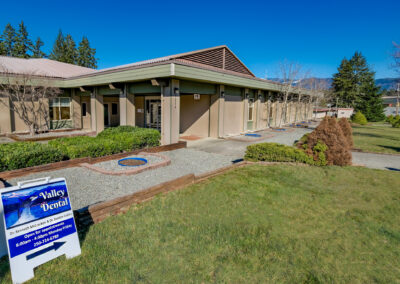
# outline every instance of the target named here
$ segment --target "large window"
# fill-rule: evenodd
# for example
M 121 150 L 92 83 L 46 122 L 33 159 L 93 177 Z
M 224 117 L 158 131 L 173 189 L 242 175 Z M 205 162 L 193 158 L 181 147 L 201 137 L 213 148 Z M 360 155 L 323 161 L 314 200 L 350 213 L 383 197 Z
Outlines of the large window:
M 49 105 L 50 107 L 50 119 L 54 121 L 55 120 L 70 120 L 71 118 L 71 99 L 69 98 L 55 98 L 51 100 Z

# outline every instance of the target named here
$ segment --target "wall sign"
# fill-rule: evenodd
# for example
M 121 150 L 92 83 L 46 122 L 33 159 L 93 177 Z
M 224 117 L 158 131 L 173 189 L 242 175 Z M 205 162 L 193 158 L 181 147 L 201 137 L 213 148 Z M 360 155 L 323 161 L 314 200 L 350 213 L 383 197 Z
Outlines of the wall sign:
M 38 266 L 52 259 L 65 254 L 67 258 L 71 258 L 80 255 L 81 251 L 72 209 L 68 193 L 66 182 L 64 178 L 55 179 L 45 178 L 41 179 L 22 182 L 16 186 L 4 188 L 0 191 L 1 201 L 0 212 L 3 217 L 5 236 L 8 249 L 12 279 L 14 283 L 22 283 L 34 277 L 33 269 Z

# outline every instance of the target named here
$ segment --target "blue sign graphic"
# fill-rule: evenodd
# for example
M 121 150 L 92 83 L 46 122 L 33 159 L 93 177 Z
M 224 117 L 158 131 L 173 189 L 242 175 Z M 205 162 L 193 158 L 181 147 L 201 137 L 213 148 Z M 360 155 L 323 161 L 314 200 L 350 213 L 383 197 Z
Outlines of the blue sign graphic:
M 75 224 L 73 218 L 65 220 L 45 227 L 39 229 L 16 237 L 8 240 L 9 249 L 11 258 L 19 255 L 42 246 L 47 244 L 51 244 L 59 239 L 76 232 Z M 53 249 L 57 249 L 57 245 L 56 247 Z
M 2 194 L 2 199 L 4 211 L 4 215 L 7 229 L 13 228 L 22 225 L 47 217 L 70 210 L 71 210 L 67 189 L 65 181 L 61 181 L 38 186 L 30 187 L 8 192 Z

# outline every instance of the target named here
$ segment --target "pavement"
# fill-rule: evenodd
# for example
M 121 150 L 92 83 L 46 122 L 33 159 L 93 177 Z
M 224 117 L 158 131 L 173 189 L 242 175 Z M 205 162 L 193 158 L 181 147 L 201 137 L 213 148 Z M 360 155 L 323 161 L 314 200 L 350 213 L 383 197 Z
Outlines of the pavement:
M 311 132 L 313 128 L 309 129 L 303 128 L 296 128 L 289 132 L 271 132 L 271 130 L 263 131 L 259 133 L 266 136 L 271 133 L 273 133 L 274 137 L 267 137 L 264 139 L 252 142 L 243 142 L 226 139 L 207 138 L 205 139 L 194 141 L 188 141 L 188 148 L 190 149 L 229 156 L 234 160 L 238 160 L 243 159 L 247 146 L 255 143 L 270 142 L 274 142 L 287 145 L 293 145 L 295 141 L 300 139 L 305 134 Z M 353 158 L 353 164 L 363 166 L 370 168 L 388 170 L 400 171 L 400 155 L 396 155 L 378 154 L 370 153 L 352 152 Z

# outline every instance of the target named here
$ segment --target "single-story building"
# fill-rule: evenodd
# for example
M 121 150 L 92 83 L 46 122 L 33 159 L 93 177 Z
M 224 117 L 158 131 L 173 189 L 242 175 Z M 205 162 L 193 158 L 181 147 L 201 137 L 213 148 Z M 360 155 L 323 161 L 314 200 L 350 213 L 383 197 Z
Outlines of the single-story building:
M 313 117 L 317 119 L 321 119 L 325 117 L 326 116 L 334 116 L 338 118 L 342 118 L 342 117 L 346 118 L 350 118 L 352 115 L 354 110 L 352 109 L 354 108 L 326 108 L 316 107 L 318 108 L 314 108 L 314 113 Z
M 32 84 L 40 85 L 44 82 L 62 90 L 62 95 L 48 102 L 50 122 L 42 127 L 53 129 L 62 128 L 85 129 L 100 132 L 106 127 L 122 125 L 128 125 L 160 129 L 163 144 L 178 142 L 181 136 L 194 135 L 201 137 L 223 137 L 277 126 L 281 124 L 281 113 L 285 114 L 282 120 L 283 124 L 312 119 L 312 110 L 313 94 L 306 90 L 298 90 L 290 94 L 285 111 L 283 107 L 282 84 L 258 78 L 240 61 L 226 45 L 153 59 L 106 69 L 96 70 L 45 59 L 26 59 L 7 57 L 0 57 L 0 84 L 6 82 L 6 77 L 30 74 L 34 79 Z M 27 128 L 19 117 L 6 106 L 11 103 L 10 98 L 3 95 L 0 99 L 4 101 L 0 106 L 0 133 L 25 132 Z

